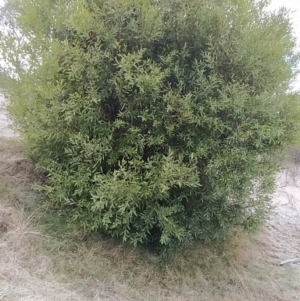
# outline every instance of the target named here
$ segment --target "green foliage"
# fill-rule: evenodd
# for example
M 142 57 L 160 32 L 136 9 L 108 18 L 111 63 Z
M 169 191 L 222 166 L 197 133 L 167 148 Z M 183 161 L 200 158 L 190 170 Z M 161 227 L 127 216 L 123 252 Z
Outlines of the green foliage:
M 299 113 L 298 94 L 289 92 L 288 87 L 294 76 L 298 58 L 287 12 L 283 9 L 277 14 L 265 11 L 266 2 L 250 0 L 125 0 L 106 1 L 102 0 L 11 0 L 2 13 L 2 21 L 9 13 L 12 31 L 2 37 L 1 45 L 11 79 L 9 97 L 11 102 L 10 112 L 25 139 L 30 156 L 35 160 L 37 168 L 47 173 L 48 181 L 44 188 L 54 205 L 69 211 L 73 220 L 78 222 L 88 231 L 100 230 L 134 244 L 151 244 L 164 248 L 197 240 L 220 239 L 234 226 L 255 227 L 266 215 L 282 148 L 293 140 L 298 126 Z

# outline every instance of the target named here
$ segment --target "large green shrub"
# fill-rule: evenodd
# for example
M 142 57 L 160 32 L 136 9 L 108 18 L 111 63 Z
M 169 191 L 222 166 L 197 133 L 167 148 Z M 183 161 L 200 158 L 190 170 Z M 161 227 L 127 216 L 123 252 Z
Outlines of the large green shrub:
M 134 244 L 145 243 L 169 246 L 175 243 L 186 243 L 195 239 L 206 240 L 223 237 L 232 226 L 243 225 L 247 228 L 254 226 L 263 219 L 268 209 L 280 150 L 291 141 L 297 128 L 298 108 L 298 94 L 288 92 L 298 58 L 287 12 L 283 9 L 277 14 L 265 11 L 266 3 L 251 0 L 150 0 L 11 0 L 2 14 L 2 20 L 10 19 L 11 33 L 7 28 L 2 39 L 2 50 L 11 79 L 10 112 L 25 140 L 30 156 L 35 160 L 37 168 L 47 173 L 48 181 L 44 187 L 54 205 L 65 208 L 86 230 L 100 230 Z

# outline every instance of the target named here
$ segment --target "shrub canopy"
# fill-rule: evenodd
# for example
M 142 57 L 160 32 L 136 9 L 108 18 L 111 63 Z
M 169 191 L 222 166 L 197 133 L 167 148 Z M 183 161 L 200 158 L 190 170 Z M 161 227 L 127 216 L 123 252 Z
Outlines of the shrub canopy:
M 9 110 L 25 140 L 29 154 L 35 160 L 37 168 L 47 173 L 48 181 L 44 188 L 54 205 L 65 208 L 87 231 L 100 230 L 134 244 L 154 243 L 157 247 L 189 242 L 195 239 L 206 240 L 223 237 L 233 226 L 240 225 L 250 228 L 260 222 L 267 212 L 274 181 L 279 151 L 293 140 L 299 116 L 298 94 L 289 92 L 289 85 L 294 76 L 298 57 L 287 11 L 283 9 L 276 14 L 266 10 L 267 1 L 240 0 L 11 0 L 2 12 L 2 21 L 7 23 L 1 41 L 2 52 L 11 81 L 9 93 L 10 105 Z

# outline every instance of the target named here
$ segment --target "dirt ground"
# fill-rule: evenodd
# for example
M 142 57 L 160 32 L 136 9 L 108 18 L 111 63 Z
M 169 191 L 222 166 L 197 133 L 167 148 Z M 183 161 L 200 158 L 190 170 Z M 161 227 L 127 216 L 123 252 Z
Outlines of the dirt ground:
M 5 109 L 5 100 L 0 90 L 0 137 L 14 138 L 18 136 L 17 133 L 15 133 L 11 127 L 7 113 Z
M 258 270 L 256 276 L 252 269 L 251 276 L 256 277 L 257 282 L 266 281 L 270 287 L 270 290 L 274 290 L 274 300 L 285 301 L 300 300 L 300 196 L 300 164 L 296 164 L 292 167 L 278 176 L 277 187 L 273 201 L 276 208 L 266 226 L 252 241 L 252 250 L 256 250 L 255 266 Z M 26 301 L 35 300 L 88 300 L 70 289 L 66 283 L 62 284 L 59 279 L 60 276 L 53 274 L 51 260 L 40 254 L 36 254 L 32 248 L 30 241 L 37 233 L 27 228 L 29 222 L 23 222 L 13 227 L 9 235 L 0 236 L 0 300 L 22 300 Z M 4 142 L 8 138 L 15 138 L 19 136 L 10 128 L 10 124 L 2 98 L 0 108 L 0 151 L 6 147 Z M 14 215 L 17 209 L 11 206 L 4 207 L 3 203 L 0 207 L 0 226 L 10 228 L 10 216 Z M 3 167 L 0 172 L 5 172 L 5 166 L 11 164 L 22 165 L 23 159 L 11 150 L 8 157 L 1 157 L 0 163 Z M 260 273 L 264 268 L 266 277 Z M 254 298 L 246 298 L 242 300 L 257 300 Z M 93 298 L 93 300 L 103 300 L 100 298 Z M 258 300 L 272 300 L 262 298 Z M 19 211 L 20 221 L 22 215 Z M 234 301 L 238 299 L 227 299 Z M 30 264 L 31 268 L 27 269 Z
M 259 242 L 262 259 L 272 265 L 279 267 L 273 270 L 274 287 L 283 281 L 293 283 L 294 290 L 288 291 L 282 291 L 278 300 L 300 300 L 300 171 L 299 167 L 295 166 L 278 176 L 277 185 L 277 189 L 273 199 L 273 203 L 275 207 L 275 211 L 272 215 L 265 228 L 256 236 Z M 286 279 L 282 279 L 281 273 L 280 269 L 286 269 L 288 277 Z

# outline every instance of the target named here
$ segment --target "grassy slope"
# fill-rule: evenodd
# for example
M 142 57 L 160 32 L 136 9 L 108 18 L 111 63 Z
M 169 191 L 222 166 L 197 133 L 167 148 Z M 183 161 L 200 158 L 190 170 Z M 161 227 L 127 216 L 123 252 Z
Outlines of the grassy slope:
M 266 243 L 263 235 L 250 238 L 238 231 L 232 234 L 232 239 L 223 245 L 199 246 L 176 255 L 168 264 L 162 262 L 152 254 L 121 245 L 116 242 L 97 235 L 86 236 L 77 230 L 68 228 L 63 215 L 56 211 L 42 211 L 41 198 L 33 188 L 33 184 L 36 179 L 32 167 L 23 157 L 21 149 L 16 142 L 0 138 L 0 292 L 0 300 L 14 301 L 19 300 L 120 300 L 171 300 L 188 300 L 192 301 L 207 300 L 213 301 L 222 300 L 254 300 L 282 300 L 287 301 L 300 299 L 299 276 L 299 265 L 289 265 L 281 268 L 268 258 L 270 244 Z

